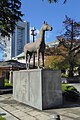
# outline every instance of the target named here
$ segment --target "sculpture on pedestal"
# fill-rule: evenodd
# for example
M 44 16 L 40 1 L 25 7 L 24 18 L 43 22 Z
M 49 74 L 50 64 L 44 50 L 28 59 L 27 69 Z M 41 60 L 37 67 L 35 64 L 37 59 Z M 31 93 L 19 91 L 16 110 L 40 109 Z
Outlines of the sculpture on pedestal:
M 40 66 L 40 52 L 42 55 L 42 67 L 44 67 L 44 60 L 45 46 L 45 31 L 51 31 L 52 29 L 51 25 L 50 27 L 45 21 L 41 28 L 39 34 L 39 36 L 35 42 L 26 44 L 24 47 L 24 51 L 26 60 L 26 68 L 29 69 L 30 65 L 30 60 L 32 56 L 33 53 L 37 51 L 38 63 L 38 69 Z

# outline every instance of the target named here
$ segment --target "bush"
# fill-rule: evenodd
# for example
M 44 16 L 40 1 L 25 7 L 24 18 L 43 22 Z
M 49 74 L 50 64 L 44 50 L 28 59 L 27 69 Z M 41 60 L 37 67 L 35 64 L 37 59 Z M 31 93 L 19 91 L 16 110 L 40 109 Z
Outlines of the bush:
M 62 90 L 63 92 L 69 90 L 77 91 L 77 90 L 74 86 L 66 84 L 62 84 Z
M 64 91 L 63 94 L 63 98 L 68 101 L 76 102 L 77 101 L 79 97 L 79 93 L 75 91 L 71 90 L 66 90 L 68 91 Z
M 64 84 L 62 84 L 62 88 L 63 98 L 68 101 L 76 102 L 77 101 L 79 97 L 79 93 L 75 87 L 70 85 Z
M 63 73 L 61 73 L 61 77 L 63 77 L 67 78 L 69 76 L 67 74 Z

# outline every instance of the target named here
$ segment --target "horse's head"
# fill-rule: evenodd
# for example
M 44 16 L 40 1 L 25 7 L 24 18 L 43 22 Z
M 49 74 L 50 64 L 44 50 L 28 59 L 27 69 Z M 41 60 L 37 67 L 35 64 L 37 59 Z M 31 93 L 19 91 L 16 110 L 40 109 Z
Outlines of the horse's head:
M 47 22 L 44 21 L 44 23 L 42 27 L 43 30 L 46 31 L 52 31 L 53 28 L 49 25 L 48 26 Z

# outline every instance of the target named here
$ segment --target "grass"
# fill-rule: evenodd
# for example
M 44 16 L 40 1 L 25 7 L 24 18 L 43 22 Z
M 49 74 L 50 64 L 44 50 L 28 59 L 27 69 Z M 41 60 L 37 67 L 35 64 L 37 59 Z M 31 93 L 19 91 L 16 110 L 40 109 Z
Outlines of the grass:
M 69 90 L 77 91 L 77 90 L 74 86 L 66 84 L 62 84 L 62 90 L 63 92 Z
M 6 120 L 6 118 L 5 118 L 1 116 L 0 115 L 0 120 Z
M 4 85 L 5 87 L 9 87 L 13 85 L 12 84 L 8 82 L 10 81 L 7 79 L 4 80 Z
M 67 101 L 76 102 L 79 98 L 79 93 L 75 87 L 71 85 L 66 84 L 62 84 L 62 91 L 63 99 Z

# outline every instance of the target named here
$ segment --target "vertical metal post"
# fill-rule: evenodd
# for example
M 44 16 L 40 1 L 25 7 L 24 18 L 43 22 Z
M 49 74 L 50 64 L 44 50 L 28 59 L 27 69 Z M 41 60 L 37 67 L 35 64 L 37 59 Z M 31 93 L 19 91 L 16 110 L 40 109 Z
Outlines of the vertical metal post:
M 33 36 L 33 42 L 36 42 L 34 40 L 34 36 L 36 36 L 35 29 L 36 31 L 35 27 L 30 31 L 32 31 L 31 35 Z M 35 51 L 33 54 L 33 68 L 35 68 Z

